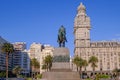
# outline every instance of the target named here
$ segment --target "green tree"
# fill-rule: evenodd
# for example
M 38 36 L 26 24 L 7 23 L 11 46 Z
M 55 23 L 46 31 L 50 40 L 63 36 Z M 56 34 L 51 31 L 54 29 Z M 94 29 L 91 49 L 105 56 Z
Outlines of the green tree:
M 53 58 L 51 55 L 49 55 L 45 57 L 44 61 L 44 65 L 46 65 L 47 71 L 50 70 L 51 70 Z
M 37 79 L 41 79 L 42 78 L 42 74 L 38 74 L 36 75 Z
M 79 63 L 79 59 L 81 59 L 77 56 L 75 56 L 73 60 L 73 62 L 76 66 L 77 67 L 77 71 L 78 71 Z
M 84 60 L 81 58 L 79 58 L 79 65 L 78 63 L 79 68 L 80 78 L 82 77 L 82 68 L 84 64 Z
M 45 64 L 43 64 L 42 67 L 42 69 L 47 69 L 47 65 Z
M 6 54 L 6 78 L 8 78 L 8 63 L 9 57 L 8 59 L 9 54 L 14 52 L 14 48 L 12 44 L 8 43 L 4 43 L 1 49 L 2 49 L 2 52 Z
M 77 56 L 73 59 L 73 63 L 77 66 L 77 70 L 78 72 L 78 67 L 79 67 L 80 79 L 82 75 L 82 67 L 85 66 L 85 62 L 83 61 L 86 61 L 81 58 Z
M 36 58 L 32 58 L 34 59 L 31 59 L 31 63 L 32 73 L 34 72 L 34 73 L 40 68 L 40 64 Z M 32 75 L 33 77 L 33 74 Z
M 117 74 L 116 75 L 116 80 L 119 80 L 120 73 L 120 69 L 117 69 L 117 68 L 113 70 L 113 73 Z
M 3 71 L 1 72 L 0 73 L 0 78 L 5 78 L 6 77 L 6 73 Z
M 13 73 L 17 75 L 18 78 L 20 73 L 21 73 L 22 69 L 20 66 L 15 66 L 12 71 Z
M 97 67 L 98 59 L 98 58 L 94 56 L 91 56 L 89 59 L 89 64 L 90 62 L 92 69 L 93 67 L 93 74 L 95 70 L 95 67 Z
M 86 66 L 87 68 L 88 64 L 87 60 L 83 60 L 83 67 L 85 68 L 84 71 L 86 71 Z

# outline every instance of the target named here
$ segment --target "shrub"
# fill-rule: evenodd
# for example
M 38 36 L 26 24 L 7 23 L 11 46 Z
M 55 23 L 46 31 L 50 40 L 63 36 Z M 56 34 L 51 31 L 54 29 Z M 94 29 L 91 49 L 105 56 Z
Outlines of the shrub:
M 43 78 L 42 77 L 42 74 L 38 74 L 35 76 L 39 79 Z
M 32 78 L 28 78 L 25 80 L 32 80 Z
M 6 73 L 5 72 L 1 72 L 0 74 L 0 78 L 2 78 L 6 77 Z
M 99 75 L 99 78 L 107 79 L 111 77 L 109 75 L 101 74 L 103 75 Z
M 93 80 L 89 78 L 87 79 L 85 80 Z

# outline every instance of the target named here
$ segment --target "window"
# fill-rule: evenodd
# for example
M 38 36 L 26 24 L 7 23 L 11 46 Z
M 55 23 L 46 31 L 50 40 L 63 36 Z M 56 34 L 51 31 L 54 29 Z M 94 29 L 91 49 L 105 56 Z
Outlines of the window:
M 107 66 L 107 69 L 110 70 L 110 66 Z

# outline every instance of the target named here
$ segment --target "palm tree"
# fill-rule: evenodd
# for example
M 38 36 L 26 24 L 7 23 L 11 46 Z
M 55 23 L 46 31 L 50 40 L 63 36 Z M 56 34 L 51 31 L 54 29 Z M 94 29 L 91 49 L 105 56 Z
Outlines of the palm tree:
M 9 57 L 8 59 L 9 54 L 14 52 L 14 49 L 12 44 L 8 43 L 4 43 L 1 49 L 2 49 L 2 52 L 6 54 L 6 78 L 8 78 L 8 63 Z
M 82 68 L 84 64 L 83 60 L 84 61 L 82 58 L 79 58 L 79 65 L 78 63 L 79 68 L 80 78 L 82 77 Z
M 13 73 L 17 75 L 17 78 L 22 70 L 20 66 L 15 66 L 12 71 Z
M 83 60 L 83 67 L 85 67 L 84 71 L 86 71 L 86 66 L 87 68 L 88 64 L 87 60 Z
M 117 74 L 116 75 L 116 80 L 119 80 L 120 70 L 120 69 L 117 69 L 117 68 L 113 70 L 113 73 Z
M 81 58 L 77 56 L 73 59 L 73 63 L 77 66 L 77 70 L 78 72 L 78 67 L 79 67 L 80 79 L 82 75 L 82 68 L 84 64 L 84 60 Z
M 75 56 L 73 60 L 73 62 L 76 66 L 77 67 L 77 71 L 78 71 L 79 61 L 80 58 L 77 56 Z
M 89 60 L 89 64 L 90 62 L 92 69 L 93 67 L 93 74 L 95 70 L 95 67 L 97 67 L 98 59 L 98 58 L 94 56 L 91 56 Z
M 35 70 L 40 68 L 40 65 L 37 59 L 36 58 L 32 58 L 34 59 L 31 59 L 31 64 L 32 72 L 35 71 L 37 71 Z
M 44 65 L 46 65 L 47 69 L 48 70 L 46 71 L 51 70 L 52 64 L 53 59 L 51 55 L 49 55 L 45 57 L 44 61 Z
M 44 64 L 41 66 L 43 67 L 41 68 L 46 70 L 47 69 L 47 65 L 45 64 Z

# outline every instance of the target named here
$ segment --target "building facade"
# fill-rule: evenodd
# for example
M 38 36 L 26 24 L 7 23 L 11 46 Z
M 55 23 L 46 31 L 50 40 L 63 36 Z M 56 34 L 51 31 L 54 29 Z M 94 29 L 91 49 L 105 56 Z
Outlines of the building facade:
M 48 45 L 43 45 L 39 43 L 32 43 L 30 47 L 29 53 L 30 59 L 35 58 L 37 59 L 40 65 L 40 69 L 37 71 L 41 73 L 45 71 L 45 70 L 42 69 L 43 62 L 46 56 L 49 55 L 53 55 L 53 52 L 54 48 L 52 46 Z
M 25 75 L 29 75 L 30 71 L 30 59 L 28 53 L 28 51 L 26 49 L 26 43 L 22 42 L 17 42 L 13 43 L 13 44 L 15 52 L 12 54 L 12 64 L 13 68 L 16 66 L 20 66 L 22 68 L 22 72 L 21 73 Z
M 45 57 L 49 55 L 53 56 L 53 53 L 54 47 L 53 47 L 49 45 L 45 45 L 42 47 L 44 47 L 42 51 L 42 53 L 40 57 L 40 73 L 44 72 L 46 71 L 42 69 L 42 65 L 43 67 Z
M 42 52 L 42 44 L 38 43 L 35 43 L 35 42 L 31 44 L 30 47 L 29 54 L 31 59 L 34 58 L 36 58 L 39 62 L 40 60 L 40 56 Z
M 74 52 L 74 56 L 79 56 L 84 59 L 88 61 L 91 56 L 96 56 L 98 59 L 98 64 L 97 62 L 98 67 L 94 69 L 97 71 L 104 71 L 108 72 L 108 71 L 110 72 L 117 68 L 120 69 L 120 42 L 114 41 L 104 41 L 92 42 L 90 39 L 90 31 L 91 27 L 90 23 L 90 19 L 87 15 L 86 13 L 86 9 L 84 5 L 82 3 L 78 6 L 77 13 L 77 14 L 74 21 L 74 37 L 75 35 L 74 44 L 75 45 Z M 88 71 L 92 71 L 92 68 L 90 64 L 89 66 L 87 66 L 86 70 Z M 75 66 L 74 69 L 75 71 Z
M 15 50 L 24 51 L 26 48 L 26 43 L 24 42 L 17 42 L 13 43 L 13 45 Z
M 7 70 L 6 69 L 6 54 L 2 53 L 2 50 L 1 49 L 3 44 L 7 42 L 9 41 L 7 41 L 0 36 L 0 72 L 3 71 Z M 12 70 L 12 54 L 9 54 L 9 60 L 8 65 L 9 71 Z

